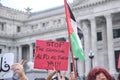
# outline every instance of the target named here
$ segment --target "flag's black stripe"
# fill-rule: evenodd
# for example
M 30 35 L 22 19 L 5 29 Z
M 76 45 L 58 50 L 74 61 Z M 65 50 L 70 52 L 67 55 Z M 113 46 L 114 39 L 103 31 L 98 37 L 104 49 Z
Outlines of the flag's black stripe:
M 77 29 L 77 33 L 80 39 L 83 37 L 83 34 L 80 28 L 78 26 Z M 70 14 L 71 19 L 75 21 L 76 22 L 75 18 L 68 4 L 67 4 Z
M 80 28 L 77 27 L 77 33 L 80 39 L 83 37 L 83 34 Z
M 68 4 L 67 4 L 70 14 L 71 19 L 75 21 L 76 22 L 75 18 Z

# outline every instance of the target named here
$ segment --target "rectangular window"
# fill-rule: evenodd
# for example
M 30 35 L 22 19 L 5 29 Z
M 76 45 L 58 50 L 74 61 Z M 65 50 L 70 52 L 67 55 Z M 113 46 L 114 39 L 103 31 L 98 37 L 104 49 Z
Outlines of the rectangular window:
M 20 26 L 17 26 L 17 32 L 20 32 L 21 30 Z
M 35 49 L 33 49 L 33 58 L 35 54 Z
M 97 41 L 101 41 L 102 39 L 102 32 L 97 32 Z
M 34 29 L 34 26 L 32 24 L 31 29 Z
M 113 38 L 119 38 L 120 36 L 120 29 L 113 29 Z
M 3 31 L 4 31 L 4 29 L 5 23 L 0 23 L 0 30 Z
M 4 31 L 4 24 L 2 22 L 1 27 L 2 27 L 1 30 Z
M 2 49 L 0 49 L 0 55 L 2 53 Z
M 43 23 L 42 26 L 45 27 L 45 23 Z

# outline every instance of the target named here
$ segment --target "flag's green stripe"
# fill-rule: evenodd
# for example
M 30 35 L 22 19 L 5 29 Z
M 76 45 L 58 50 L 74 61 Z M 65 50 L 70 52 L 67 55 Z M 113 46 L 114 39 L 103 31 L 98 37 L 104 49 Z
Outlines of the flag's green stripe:
M 83 51 L 79 44 L 78 45 L 78 40 L 75 33 L 73 32 L 70 37 L 71 41 L 72 49 L 72 51 L 75 57 L 79 58 L 83 60 L 85 60 L 85 55 L 84 57 Z

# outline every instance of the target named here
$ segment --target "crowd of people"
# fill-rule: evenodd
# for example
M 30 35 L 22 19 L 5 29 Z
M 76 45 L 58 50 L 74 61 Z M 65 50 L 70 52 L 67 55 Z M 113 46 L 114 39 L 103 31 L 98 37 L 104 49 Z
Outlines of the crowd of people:
M 86 78 L 86 80 L 115 80 L 114 77 L 111 76 L 109 72 L 105 69 L 100 67 L 96 67 L 92 69 L 91 69 L 88 74 Z M 63 77 L 64 72 L 60 77 L 59 73 L 58 73 L 54 70 L 55 71 L 51 71 L 46 79 L 47 80 L 53 80 L 52 77 L 55 73 L 56 73 L 58 77 L 59 78 L 55 80 L 66 80 L 67 80 L 67 79 L 65 79 L 65 74 Z M 68 78 L 68 79 L 69 80 L 79 80 L 76 76 L 75 78 L 75 74 L 73 72 L 71 73 L 70 74 Z M 119 72 L 118 79 L 116 80 L 120 80 L 120 74 Z
M 88 74 L 86 78 L 86 80 L 115 80 L 110 74 L 108 71 L 103 68 L 99 67 L 94 67 L 96 68 L 91 69 Z M 51 70 L 46 78 L 46 80 L 77 80 L 79 79 L 75 76 L 74 72 L 72 72 L 69 74 L 70 75 L 66 77 L 65 75 L 65 71 L 61 71 Z M 18 63 L 16 63 L 12 65 L 12 69 L 14 72 L 15 73 L 18 75 L 18 79 L 15 79 L 13 75 L 13 78 L 11 79 L 6 79 L 8 80 L 28 80 L 27 76 L 25 74 L 23 66 L 25 63 L 25 62 L 26 61 L 22 60 Z M 118 77 L 117 80 L 120 80 L 120 73 L 118 73 Z M 54 75 L 57 75 L 57 77 L 53 78 Z

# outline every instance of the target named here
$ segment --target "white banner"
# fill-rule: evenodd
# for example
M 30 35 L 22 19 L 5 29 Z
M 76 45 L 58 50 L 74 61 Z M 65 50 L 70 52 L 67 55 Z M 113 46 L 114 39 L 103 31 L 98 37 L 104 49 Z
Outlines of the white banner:
M 11 78 L 13 75 L 13 71 L 11 69 L 11 65 L 13 65 L 14 61 L 14 54 L 12 53 L 3 53 L 5 54 L 0 54 L 0 79 Z

